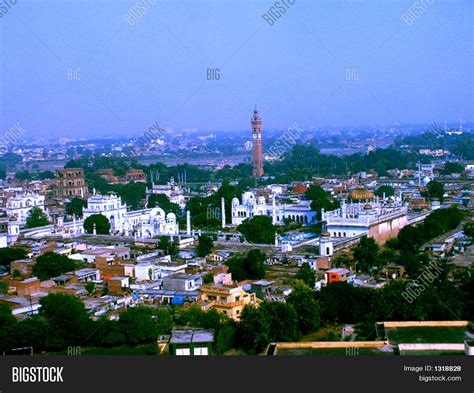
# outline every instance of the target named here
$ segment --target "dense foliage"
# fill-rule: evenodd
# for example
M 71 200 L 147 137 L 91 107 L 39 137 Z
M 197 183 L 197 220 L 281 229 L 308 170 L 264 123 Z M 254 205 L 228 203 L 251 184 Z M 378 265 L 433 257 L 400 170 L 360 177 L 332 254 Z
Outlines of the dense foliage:
M 255 216 L 252 218 L 246 219 L 243 223 L 238 226 L 237 229 L 243 236 L 244 234 L 245 239 L 251 243 L 268 244 L 274 243 L 275 239 L 276 227 L 272 223 L 272 218 L 269 216 Z
M 76 262 L 70 259 L 66 256 L 52 252 L 47 252 L 37 258 L 36 262 L 33 267 L 33 275 L 37 277 L 41 280 L 46 280 L 60 275 L 67 272 L 73 271 L 76 267 Z
M 264 262 L 267 258 L 265 254 L 258 249 L 254 249 L 245 254 L 238 254 L 226 261 L 226 265 L 229 267 L 229 271 L 232 275 L 233 279 L 237 281 L 240 281 L 248 279 L 260 279 L 264 278 L 265 274 L 265 267 Z
M 18 260 L 25 259 L 28 255 L 25 249 L 18 247 L 7 247 L 3 248 L 0 248 L 0 265 L 8 265 L 12 262 Z
M 88 234 L 92 234 L 94 230 L 94 223 L 96 230 L 96 234 L 109 234 L 111 227 L 111 225 L 107 217 L 101 214 L 94 214 L 86 218 L 83 225 L 85 230 Z
M 204 257 L 211 253 L 212 249 L 213 249 L 214 243 L 212 237 L 211 237 L 207 235 L 203 235 L 198 237 L 198 244 L 196 248 L 196 252 L 198 257 Z
M 26 228 L 32 228 L 44 226 L 49 224 L 48 217 L 45 212 L 41 209 L 37 207 L 33 207 L 33 208 L 29 210 L 25 225 Z

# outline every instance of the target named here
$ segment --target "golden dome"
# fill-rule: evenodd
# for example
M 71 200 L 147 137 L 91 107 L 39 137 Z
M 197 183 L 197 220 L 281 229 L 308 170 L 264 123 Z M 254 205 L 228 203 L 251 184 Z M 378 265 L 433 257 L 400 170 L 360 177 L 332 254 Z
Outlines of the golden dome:
M 327 231 L 324 232 L 320 235 L 323 237 L 330 237 L 331 236 L 329 232 Z
M 349 193 L 349 199 L 354 201 L 358 201 L 371 200 L 374 196 L 374 194 L 363 186 L 361 185 Z
M 366 204 L 366 206 L 365 204 L 363 208 L 364 210 L 368 210 L 372 209 L 372 206 L 370 204 Z

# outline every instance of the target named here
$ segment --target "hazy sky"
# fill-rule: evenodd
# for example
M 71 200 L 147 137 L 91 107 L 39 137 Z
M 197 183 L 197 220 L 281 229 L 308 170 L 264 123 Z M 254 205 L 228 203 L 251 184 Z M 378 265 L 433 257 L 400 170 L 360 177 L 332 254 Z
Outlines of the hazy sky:
M 304 128 L 326 125 L 345 125 L 443 122 L 444 118 L 457 124 L 461 116 L 467 121 L 474 121 L 473 82 L 474 1 L 470 0 L 449 1 L 427 0 L 416 2 L 427 5 L 417 19 L 405 14 L 414 1 L 340 1 L 296 0 L 272 26 L 261 17 L 273 5 L 274 1 L 118 1 L 20 1 L 5 12 L 0 1 L 0 71 L 0 134 L 19 123 L 30 137 L 89 136 L 140 134 L 157 122 L 161 127 L 177 131 L 189 129 L 208 130 L 248 130 L 253 105 L 257 104 L 264 121 L 264 128 L 287 128 L 296 122 Z M 128 10 L 137 3 L 145 4 L 146 13 L 138 20 L 132 20 Z M 207 80 L 207 68 L 220 68 L 220 80 Z

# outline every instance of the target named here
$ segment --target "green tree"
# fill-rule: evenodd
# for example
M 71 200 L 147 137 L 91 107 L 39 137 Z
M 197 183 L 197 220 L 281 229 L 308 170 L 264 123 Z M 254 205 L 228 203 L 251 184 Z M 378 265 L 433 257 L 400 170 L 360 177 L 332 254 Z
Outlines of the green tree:
M 88 282 L 85 286 L 85 288 L 87 291 L 89 295 L 90 296 L 95 290 L 95 283 L 93 282 Z
M 295 278 L 303 281 L 308 287 L 313 288 L 314 288 L 316 279 L 316 274 L 307 262 L 304 262 L 295 276 Z
M 437 199 L 441 201 L 442 203 L 444 195 L 445 192 L 443 184 L 434 180 L 431 180 L 427 185 L 427 196 L 431 199 Z
M 75 296 L 67 294 L 51 294 L 40 299 L 40 316 L 45 318 L 51 330 L 49 334 L 53 334 L 60 339 L 61 346 L 84 345 L 89 334 L 92 324 L 87 312 L 84 307 L 83 303 Z
M 272 218 L 268 216 L 256 216 L 250 219 L 247 219 L 241 224 L 236 228 L 246 239 L 248 241 L 252 243 L 256 243 L 269 244 L 274 243 L 275 239 L 276 227 L 272 223 Z
M 264 278 L 265 274 L 265 267 L 264 263 L 266 259 L 266 254 L 261 251 L 257 249 L 254 249 L 245 254 L 239 254 L 234 256 L 227 261 L 226 260 L 226 264 L 229 268 L 229 271 L 232 275 L 233 279 L 237 281 L 241 281 L 247 279 L 251 279 L 255 280 Z
M 74 216 L 82 217 L 83 213 L 83 208 L 87 206 L 87 202 L 84 200 L 80 198 L 73 198 L 70 202 L 66 204 L 66 213 L 69 215 L 76 215 Z
M 52 252 L 47 252 L 37 258 L 36 262 L 33 267 L 33 275 L 37 276 L 41 281 L 43 281 L 60 275 L 67 272 L 74 270 L 76 267 L 76 263 L 65 255 L 59 254 Z
M 158 334 L 157 324 L 155 323 L 153 309 L 145 306 L 138 306 L 140 307 L 129 308 L 120 315 L 119 322 L 122 334 L 126 337 L 127 343 L 134 346 L 138 344 L 155 341 Z
M 132 210 L 136 210 L 143 206 L 143 202 L 145 199 L 146 188 L 146 184 L 139 182 L 131 182 L 124 185 L 118 185 L 114 186 L 114 189 L 122 199 Z
M 41 180 L 49 179 L 53 179 L 55 178 L 55 174 L 51 171 L 47 170 L 39 173 L 38 178 Z
M 216 350 L 217 354 L 222 354 L 234 347 L 236 329 L 234 324 L 229 323 L 222 326 L 219 330 L 216 336 Z
M 15 346 L 15 337 L 14 332 L 17 324 L 17 320 L 12 314 L 10 306 L 6 303 L 1 302 L 0 305 L 0 324 L 1 328 L 0 331 L 0 351 L 4 352 L 3 351 L 11 349 Z
M 28 257 L 28 255 L 25 249 L 17 247 L 7 247 L 3 248 L 0 248 L 0 264 L 3 265 L 8 265 L 12 262 L 18 260 L 24 259 Z
M 454 162 L 446 162 L 444 166 L 444 173 L 448 175 L 452 174 L 453 173 L 463 173 L 465 169 L 466 168 L 462 165 L 458 163 Z
M 298 280 L 293 283 L 292 293 L 287 297 L 287 303 L 293 306 L 298 317 L 298 328 L 301 333 L 305 334 L 318 330 L 320 323 L 320 307 L 315 298 L 315 292 L 303 282 Z
M 249 353 L 254 354 L 260 353 L 270 342 L 270 327 L 269 322 L 260 311 L 260 310 L 252 306 L 246 305 L 242 312 L 238 328 L 237 341 L 237 345 Z
M 209 284 L 214 282 L 214 275 L 211 271 L 210 273 L 208 273 L 204 276 L 203 281 L 204 284 Z
M 373 267 L 377 267 L 379 263 L 379 247 L 374 238 L 370 238 L 366 236 L 361 239 L 359 244 L 355 246 L 353 250 L 353 254 L 354 258 L 357 263 L 357 269 L 365 272 L 369 271 Z
M 374 194 L 379 197 L 382 198 L 385 194 L 385 197 L 390 197 L 394 195 L 395 193 L 395 189 L 392 187 L 387 185 L 383 185 L 378 188 L 377 189 Z
M 110 223 L 107 217 L 101 214 L 94 214 L 86 218 L 83 225 L 85 230 L 88 234 L 93 234 L 94 222 L 96 226 L 96 233 L 100 235 L 103 234 L 109 234 L 111 227 Z
M 207 235 L 203 235 L 198 237 L 198 244 L 196 248 L 197 256 L 202 257 L 204 257 L 208 255 L 212 251 L 214 244 L 213 239 L 209 236 Z
M 177 240 L 173 241 L 171 241 L 170 237 L 166 236 L 162 236 L 159 241 L 158 246 L 158 248 L 164 251 L 167 255 L 171 255 L 172 259 L 173 258 L 179 253 L 179 243 Z
M 26 170 L 21 170 L 16 172 L 15 174 L 15 178 L 19 180 L 31 180 L 31 175 L 29 171 L 25 169 Z
M 26 228 L 32 228 L 44 226 L 49 224 L 48 218 L 46 214 L 43 210 L 38 207 L 33 207 L 33 208 L 29 210 L 25 225 Z
M 464 223 L 463 230 L 464 234 L 469 237 L 474 237 L 474 222 L 469 222 L 465 224 Z
M 153 208 L 157 206 L 163 209 L 166 213 L 172 212 L 177 216 L 181 214 L 181 209 L 178 204 L 172 203 L 171 203 L 167 195 L 163 194 L 153 194 L 148 197 L 147 207 L 149 208 Z
M 321 209 L 329 210 L 333 210 L 339 207 L 339 203 L 337 201 L 333 202 L 331 199 L 329 194 L 319 185 L 311 185 L 304 194 L 306 198 L 311 201 L 311 209 L 317 213 L 318 220 L 321 220 Z
M 269 338 L 270 342 L 288 342 L 297 341 L 300 335 L 298 328 L 298 316 L 292 305 L 280 302 L 262 302 L 259 308 L 260 313 L 262 314 L 264 320 L 268 321 L 269 329 Z
M 9 285 L 9 284 L 4 281 L 0 281 L 0 294 L 6 294 L 8 291 L 10 286 Z

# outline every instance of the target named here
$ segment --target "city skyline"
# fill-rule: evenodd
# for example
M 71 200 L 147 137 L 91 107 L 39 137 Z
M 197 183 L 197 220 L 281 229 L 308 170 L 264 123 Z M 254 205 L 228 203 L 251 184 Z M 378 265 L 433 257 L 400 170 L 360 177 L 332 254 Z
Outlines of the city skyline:
M 409 10 L 413 3 L 402 1 L 381 6 L 371 1 L 330 3 L 288 2 L 284 13 L 277 18 L 272 3 L 206 4 L 171 4 L 150 1 L 138 14 L 133 2 L 101 3 L 92 9 L 79 5 L 23 2 L 15 5 L 1 18 L 2 66 L 0 105 L 0 126 L 4 133 L 18 122 L 32 140 L 46 136 L 71 138 L 140 135 L 156 123 L 169 132 L 180 132 L 188 130 L 250 131 L 248 120 L 255 103 L 265 117 L 267 130 L 288 128 L 296 121 L 304 129 L 328 126 L 358 126 L 370 124 L 429 124 L 446 119 L 451 124 L 458 124 L 461 117 L 467 123 L 472 122 L 472 28 L 469 17 L 473 6 L 469 1 L 458 2 L 456 6 L 435 2 L 415 18 Z

